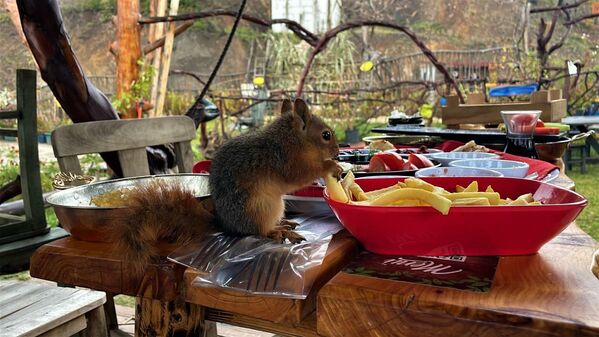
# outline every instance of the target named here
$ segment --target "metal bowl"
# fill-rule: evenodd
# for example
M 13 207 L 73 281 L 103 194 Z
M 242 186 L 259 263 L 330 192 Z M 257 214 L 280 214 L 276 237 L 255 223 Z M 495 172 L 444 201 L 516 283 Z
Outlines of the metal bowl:
M 380 136 L 374 136 L 364 137 L 363 140 L 366 144 L 368 144 L 376 140 L 385 140 L 395 145 L 411 145 L 415 146 L 424 145 L 429 145 L 434 142 L 433 138 L 431 136 L 421 135 L 413 136 L 415 135 L 382 135 Z
M 170 184 L 180 184 L 189 188 L 194 194 L 199 199 L 209 196 L 208 174 L 175 174 L 171 175 L 144 176 L 105 181 L 72 188 L 54 193 L 47 197 L 47 201 L 53 208 L 62 227 L 76 239 L 84 241 L 109 242 L 113 239 L 107 229 L 111 225 L 118 225 L 113 223 L 120 213 L 124 211 L 126 207 L 99 207 L 91 204 L 91 197 L 122 188 L 132 188 L 138 185 L 160 180 Z
M 587 132 L 578 134 L 570 138 L 565 136 L 560 138 L 560 140 L 553 142 L 539 143 L 535 143 L 535 148 L 539 157 L 539 159 L 550 162 L 554 162 L 563 156 L 566 150 L 571 143 L 578 140 L 582 140 L 594 134 L 594 130 L 592 130 Z

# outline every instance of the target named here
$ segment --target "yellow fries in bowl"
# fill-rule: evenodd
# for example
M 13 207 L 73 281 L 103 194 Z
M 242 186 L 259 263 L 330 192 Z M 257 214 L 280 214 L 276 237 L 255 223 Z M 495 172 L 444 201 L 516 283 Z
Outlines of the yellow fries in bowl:
M 531 193 L 519 196 L 514 200 L 501 198 L 500 194 L 494 191 L 491 186 L 487 186 L 485 190 L 481 191 L 476 180 L 465 187 L 457 185 L 454 192 L 450 192 L 441 187 L 436 186 L 418 178 L 410 177 L 389 187 L 366 192 L 356 183 L 354 176 L 351 171 L 340 181 L 331 176 L 325 178 L 327 191 L 331 199 L 338 202 L 367 206 L 432 207 L 444 215 L 448 214 L 451 207 L 470 206 L 486 206 L 505 205 L 514 206 L 541 205 L 540 201 L 535 201 Z

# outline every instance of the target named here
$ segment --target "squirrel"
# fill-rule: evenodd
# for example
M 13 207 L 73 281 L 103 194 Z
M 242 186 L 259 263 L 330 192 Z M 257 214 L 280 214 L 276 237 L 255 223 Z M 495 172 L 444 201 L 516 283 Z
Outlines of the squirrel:
M 257 235 L 271 238 L 279 242 L 289 241 L 295 244 L 305 239 L 293 230 L 297 224 L 284 218 L 284 195 L 311 184 L 318 178 L 330 174 L 339 177 L 341 169 L 334 159 L 338 154 L 338 146 L 334 131 L 320 118 L 312 114 L 303 100 L 297 98 L 293 103 L 286 98 L 281 105 L 281 115 L 268 125 L 254 132 L 241 135 L 231 139 L 216 151 L 211 166 L 209 180 L 211 199 L 199 203 L 192 193 L 183 186 L 160 184 L 150 184 L 135 188 L 128 196 L 127 206 L 121 214 L 113 231 L 114 240 L 124 253 L 124 259 L 130 263 L 134 274 L 140 275 L 151 261 L 159 255 L 154 245 L 159 239 L 181 244 L 200 239 L 211 233 L 220 232 L 237 236 Z

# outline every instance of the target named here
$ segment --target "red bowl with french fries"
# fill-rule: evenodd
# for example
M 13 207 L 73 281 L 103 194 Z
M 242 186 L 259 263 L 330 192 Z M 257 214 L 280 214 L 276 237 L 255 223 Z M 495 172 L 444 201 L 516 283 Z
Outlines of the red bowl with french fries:
M 451 201 L 446 216 L 432 206 L 374 206 L 365 201 L 360 204 L 339 202 L 332 199 L 328 187 L 325 191 L 325 199 L 339 220 L 349 232 L 361 242 L 367 250 L 375 253 L 389 255 L 431 255 L 436 256 L 459 255 L 475 256 L 494 255 L 511 255 L 534 254 L 546 243 L 557 235 L 573 221 L 587 204 L 586 199 L 578 193 L 553 185 L 533 180 L 503 177 L 429 177 L 421 180 L 444 189 L 445 197 L 455 199 L 456 186 L 468 186 L 476 179 L 478 191 L 487 191 L 489 185 L 494 193 L 499 193 L 502 205 L 481 206 L 471 205 L 458 205 Z M 405 180 L 414 178 L 396 178 L 356 179 L 355 181 L 367 195 L 373 191 L 389 187 L 400 182 L 405 185 Z M 534 199 L 532 203 L 525 205 L 517 205 L 525 195 Z

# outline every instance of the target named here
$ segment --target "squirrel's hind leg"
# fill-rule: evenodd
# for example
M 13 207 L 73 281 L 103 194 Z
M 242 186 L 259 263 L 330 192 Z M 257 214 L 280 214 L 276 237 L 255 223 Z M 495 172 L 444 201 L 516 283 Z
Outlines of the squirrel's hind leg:
M 283 243 L 286 238 L 290 242 L 294 244 L 299 243 L 306 240 L 303 236 L 299 234 L 294 231 L 298 224 L 297 222 L 285 219 L 281 219 L 279 225 L 274 228 L 270 232 L 267 236 L 276 241 Z
M 306 240 L 303 236 L 299 234 L 294 231 L 289 229 L 284 226 L 278 226 L 269 232 L 268 237 L 278 242 L 283 243 L 286 238 L 290 242 L 294 244 L 299 243 Z
M 297 226 L 296 222 L 283 219 L 284 211 L 284 201 L 280 195 L 275 191 L 270 191 L 264 189 L 259 193 L 254 193 L 253 196 L 246 205 L 246 210 L 249 216 L 258 226 L 258 231 L 261 236 L 272 238 L 275 241 L 283 243 L 286 239 L 293 243 L 298 243 L 306 239 L 292 230 Z

